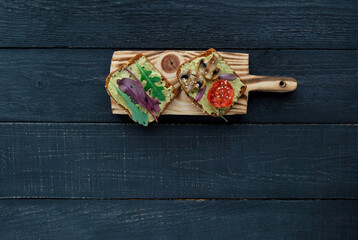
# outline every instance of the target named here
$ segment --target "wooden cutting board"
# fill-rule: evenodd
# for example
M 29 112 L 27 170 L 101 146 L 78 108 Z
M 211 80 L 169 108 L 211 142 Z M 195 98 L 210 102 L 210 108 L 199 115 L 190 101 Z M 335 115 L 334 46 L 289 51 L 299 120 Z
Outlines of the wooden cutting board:
M 110 71 L 113 72 L 121 65 L 125 63 L 137 54 L 142 53 L 168 80 L 173 85 L 178 89 L 178 96 L 171 102 L 163 113 L 163 115 L 206 115 L 199 108 L 195 107 L 193 103 L 189 101 L 186 95 L 181 89 L 176 76 L 176 72 L 179 66 L 184 62 L 202 53 L 204 51 L 191 51 L 172 50 L 168 51 L 117 51 L 113 54 Z M 277 77 L 250 75 L 249 72 L 249 54 L 225 52 L 219 52 L 219 53 L 240 77 L 243 83 L 247 85 L 247 88 L 244 94 L 240 97 L 238 101 L 227 114 L 229 115 L 242 114 L 246 114 L 247 110 L 249 92 L 252 91 L 277 92 L 290 92 L 295 90 L 297 86 L 297 82 L 294 78 L 286 77 Z M 112 110 L 113 114 L 127 114 L 116 102 L 111 99 Z

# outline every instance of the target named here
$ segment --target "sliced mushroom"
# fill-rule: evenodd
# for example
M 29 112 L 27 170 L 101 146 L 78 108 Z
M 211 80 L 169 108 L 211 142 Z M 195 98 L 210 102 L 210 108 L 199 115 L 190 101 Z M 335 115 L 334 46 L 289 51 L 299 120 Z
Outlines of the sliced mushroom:
M 213 74 L 211 80 L 217 80 L 219 78 L 220 74 L 220 72 L 221 72 L 219 68 L 217 67 L 213 72 Z
M 196 74 L 198 86 L 199 89 L 203 88 L 206 84 L 206 81 L 204 76 L 206 67 L 206 65 L 203 60 L 202 58 L 201 61 L 199 63 L 197 74 Z
M 199 89 L 205 86 L 206 84 L 205 78 L 199 71 L 189 70 L 185 70 L 187 71 L 183 71 L 180 75 L 180 78 L 184 85 L 185 91 L 190 92 L 194 89 L 197 88 Z
M 180 75 L 180 79 L 184 82 L 186 82 L 189 77 L 190 73 L 190 70 L 187 70 L 183 71 Z
M 205 61 L 202 59 L 201 59 L 199 63 L 198 69 L 198 73 L 199 72 L 204 75 L 206 71 L 206 68 L 207 64 L 203 62 Z
M 207 64 L 206 69 L 205 77 L 206 79 L 210 79 L 211 80 L 213 76 L 213 72 L 216 70 L 217 66 L 218 59 L 214 54 L 213 56 L 209 61 Z
M 183 71 L 180 75 L 180 78 L 184 85 L 185 90 L 188 92 L 192 91 L 192 90 L 196 85 L 196 71 L 186 70 L 187 71 Z
M 199 72 L 198 71 L 197 77 L 197 81 L 198 87 L 199 89 L 203 88 L 206 84 L 206 81 L 204 76 Z
M 190 92 L 196 87 L 197 81 L 196 77 L 194 75 L 190 75 L 186 83 L 185 84 L 185 90 L 186 92 Z

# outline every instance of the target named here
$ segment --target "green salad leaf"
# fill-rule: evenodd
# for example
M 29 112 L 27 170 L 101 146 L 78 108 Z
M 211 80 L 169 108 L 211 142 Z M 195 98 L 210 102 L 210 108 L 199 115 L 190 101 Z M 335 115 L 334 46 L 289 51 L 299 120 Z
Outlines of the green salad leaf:
M 116 89 L 119 95 L 123 97 L 128 106 L 131 110 L 131 114 L 134 121 L 136 121 L 140 124 L 144 126 L 148 126 L 148 115 L 140 110 L 130 99 L 126 94 L 119 89 L 116 85 L 111 82 L 110 82 L 112 86 Z
M 162 91 L 164 90 L 164 87 L 162 86 L 157 86 L 155 83 L 160 81 L 161 79 L 161 78 L 156 76 L 154 77 L 149 77 L 152 72 L 152 71 L 147 70 L 143 69 L 135 60 L 135 63 L 141 73 L 141 77 L 140 81 L 146 80 L 146 86 L 144 87 L 145 91 L 146 91 L 151 88 L 152 90 L 152 94 L 153 98 L 156 97 L 161 101 L 163 101 L 165 100 L 165 96 Z

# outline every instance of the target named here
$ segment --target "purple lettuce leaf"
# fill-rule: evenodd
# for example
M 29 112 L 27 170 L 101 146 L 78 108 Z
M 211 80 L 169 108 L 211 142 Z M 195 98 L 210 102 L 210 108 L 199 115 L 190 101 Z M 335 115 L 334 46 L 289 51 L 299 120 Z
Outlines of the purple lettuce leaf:
M 119 79 L 117 80 L 118 88 L 123 92 L 128 95 L 133 103 L 138 104 L 145 108 L 152 115 L 156 122 L 158 120 L 157 119 L 153 112 L 160 112 L 159 101 L 148 96 L 140 82 L 136 80 L 134 80 L 127 78 L 122 78 L 124 79 Z
M 124 68 L 135 80 L 137 82 L 138 86 L 138 88 L 140 84 L 144 90 L 144 94 L 152 101 L 152 104 L 154 108 L 153 109 L 154 112 L 160 112 L 159 101 L 155 99 L 150 97 L 147 95 L 145 90 L 138 78 L 127 68 Z

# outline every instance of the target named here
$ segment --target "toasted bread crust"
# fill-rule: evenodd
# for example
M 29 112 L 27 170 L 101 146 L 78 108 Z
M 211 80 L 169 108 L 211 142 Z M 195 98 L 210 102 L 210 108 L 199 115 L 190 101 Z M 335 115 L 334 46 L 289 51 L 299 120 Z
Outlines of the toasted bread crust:
M 139 53 L 136 55 L 126 63 L 120 66 L 114 71 L 109 74 L 106 79 L 106 82 L 105 87 L 108 94 L 133 120 L 132 116 L 129 111 L 114 99 L 111 94 L 109 90 L 108 91 L 108 86 L 111 78 L 114 73 L 121 70 L 126 66 L 130 65 L 134 63 L 142 57 L 145 57 L 148 62 L 159 72 L 160 72 L 145 56 L 140 53 Z M 157 117 L 158 119 L 163 112 L 164 112 L 167 107 L 177 95 L 177 90 L 173 85 L 174 96 L 164 107 L 160 113 Z M 166 78 L 161 74 L 161 80 L 165 81 L 166 84 L 165 87 L 168 88 L 171 86 L 172 86 Z
M 203 53 L 185 62 L 180 65 L 177 71 L 177 77 L 178 81 L 180 84 L 182 91 L 184 91 L 191 102 L 199 108 L 205 113 L 214 117 L 220 117 L 214 113 L 210 114 L 204 110 L 202 106 L 197 102 L 195 98 L 191 97 L 185 90 L 184 87 L 179 79 L 180 77 L 181 67 L 185 64 L 190 62 L 197 58 L 204 57 L 206 57 L 215 52 L 227 63 L 223 57 L 213 48 L 211 48 L 209 49 Z M 240 95 L 236 98 L 240 98 L 245 91 L 247 87 L 245 84 L 241 89 L 240 91 Z M 224 115 L 230 110 L 232 106 L 231 105 L 229 109 Z M 233 73 L 236 75 L 240 78 L 236 72 Z

